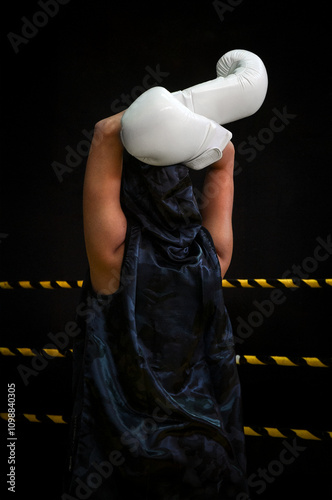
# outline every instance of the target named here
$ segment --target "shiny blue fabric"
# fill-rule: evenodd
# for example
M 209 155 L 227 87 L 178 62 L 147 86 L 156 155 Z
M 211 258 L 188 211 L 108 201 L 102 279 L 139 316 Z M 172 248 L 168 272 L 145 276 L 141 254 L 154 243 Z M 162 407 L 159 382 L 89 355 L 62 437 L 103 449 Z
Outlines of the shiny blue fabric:
M 109 296 L 96 294 L 92 288 L 88 273 L 83 288 L 79 319 L 82 333 L 74 349 L 74 370 L 75 396 L 72 427 L 72 444 L 69 486 L 62 500 L 85 498 L 115 500 L 130 498 L 137 500 L 225 500 L 246 498 L 244 439 L 241 417 L 241 396 L 233 346 L 232 328 L 224 304 L 219 263 L 210 234 L 201 225 L 201 218 L 187 167 L 178 165 L 161 168 L 129 163 L 124 166 L 121 197 L 128 224 L 120 286 L 117 292 Z

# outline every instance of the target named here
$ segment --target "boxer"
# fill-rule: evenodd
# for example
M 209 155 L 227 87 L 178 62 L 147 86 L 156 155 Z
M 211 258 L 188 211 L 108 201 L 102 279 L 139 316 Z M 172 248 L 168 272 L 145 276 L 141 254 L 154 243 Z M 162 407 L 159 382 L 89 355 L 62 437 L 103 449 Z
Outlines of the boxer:
M 259 109 L 265 97 L 267 86 L 266 70 L 261 60 L 249 51 L 235 50 L 224 55 L 217 64 L 217 79 L 173 93 L 162 87 L 152 88 L 139 97 L 127 110 L 97 123 L 85 172 L 83 200 L 84 231 L 89 267 L 82 291 L 83 309 L 87 308 L 94 314 L 88 319 L 86 315 L 79 317 L 81 334 L 74 349 L 74 384 L 76 388 L 72 431 L 69 493 L 76 498 L 83 493 L 97 500 L 132 498 L 143 500 L 207 500 L 248 498 L 240 383 L 237 372 L 231 323 L 224 303 L 221 279 L 229 267 L 233 245 L 232 223 L 234 148 L 231 142 L 232 134 L 223 125 L 250 115 Z M 203 189 L 204 207 L 198 206 L 188 169 L 200 170 L 208 166 Z M 123 167 L 124 147 L 132 155 Z

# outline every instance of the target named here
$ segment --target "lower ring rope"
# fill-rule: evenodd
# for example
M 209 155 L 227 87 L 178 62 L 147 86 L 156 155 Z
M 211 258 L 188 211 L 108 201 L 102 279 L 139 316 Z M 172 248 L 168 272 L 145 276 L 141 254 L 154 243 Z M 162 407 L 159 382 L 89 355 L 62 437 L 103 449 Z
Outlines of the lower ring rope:
M 242 365 L 257 365 L 259 366 L 274 365 L 292 367 L 317 367 L 321 368 L 323 367 L 327 368 L 332 366 L 332 358 L 304 357 L 297 357 L 275 356 L 261 355 L 257 356 L 251 355 L 237 355 L 236 360 L 237 364 Z
M 236 364 L 241 365 L 273 366 L 302 367 L 309 367 L 328 368 L 332 366 L 332 357 L 328 358 L 308 357 L 293 357 L 265 355 L 236 355 Z M 0 355 L 5 356 L 12 356 L 35 357 L 41 354 L 47 357 L 62 358 L 72 355 L 73 350 L 71 349 L 62 352 L 57 349 L 9 348 L 5 347 L 0 347 Z
M 246 436 L 255 437 L 291 438 L 297 437 L 306 440 L 314 440 L 319 441 L 332 440 L 332 431 L 323 431 L 300 429 L 291 429 L 277 428 L 254 426 L 244 426 L 244 432 Z M 17 417 L 31 423 L 43 423 L 66 424 L 70 424 L 70 418 L 61 415 L 45 414 L 46 415 L 37 414 L 23 413 Z M 8 420 L 8 413 L 0 413 L 1 419 L 5 421 Z
M 301 279 L 297 278 L 285 279 L 280 278 L 278 279 L 223 279 L 222 284 L 224 288 L 298 288 L 327 288 L 332 287 L 332 279 Z M 83 284 L 83 280 L 71 281 L 49 280 L 51 281 L 0 281 L 0 289 L 6 290 L 25 289 L 42 289 L 46 290 L 67 289 L 73 289 L 82 288 Z

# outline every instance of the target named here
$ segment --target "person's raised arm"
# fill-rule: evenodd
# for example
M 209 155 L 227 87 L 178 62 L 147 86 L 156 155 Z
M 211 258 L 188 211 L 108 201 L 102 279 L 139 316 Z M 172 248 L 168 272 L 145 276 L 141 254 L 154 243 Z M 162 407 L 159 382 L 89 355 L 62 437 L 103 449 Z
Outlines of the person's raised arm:
M 204 203 L 201 209 L 202 219 L 202 224 L 210 233 L 212 237 L 220 263 L 222 277 L 224 277 L 231 261 L 233 249 L 233 238 L 232 219 L 234 188 L 233 176 L 234 166 L 234 157 L 235 153 L 233 144 L 230 141 L 225 148 L 221 159 L 211 165 L 205 177 L 203 189 L 203 197 Z
M 123 147 L 120 137 L 122 112 L 109 118 L 102 120 L 96 124 L 85 173 L 83 195 L 83 207 L 84 231 L 86 250 L 89 263 L 92 286 L 97 292 L 110 293 L 115 292 L 119 285 L 119 276 L 121 268 L 124 250 L 127 222 L 120 203 L 120 195 L 123 155 Z

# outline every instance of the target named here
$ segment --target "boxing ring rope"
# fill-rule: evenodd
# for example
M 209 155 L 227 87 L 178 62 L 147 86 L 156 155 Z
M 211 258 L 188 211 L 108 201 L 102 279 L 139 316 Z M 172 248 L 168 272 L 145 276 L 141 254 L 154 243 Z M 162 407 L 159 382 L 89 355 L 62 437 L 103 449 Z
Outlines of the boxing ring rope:
M 332 279 L 305 279 L 295 278 L 287 279 L 280 278 L 276 279 L 222 279 L 222 286 L 225 288 L 247 288 L 251 289 L 256 288 L 318 288 L 327 288 L 332 287 Z M 47 281 L 0 281 L 0 289 L 6 290 L 25 289 L 43 289 L 47 290 L 64 289 L 76 289 L 81 288 L 83 284 L 83 280 L 72 280 L 68 281 L 52 280 Z
M 292 367 L 304 367 L 327 368 L 332 367 L 332 358 L 304 357 L 297 356 L 295 357 L 263 355 L 236 355 L 236 363 L 240 365 L 275 366 Z M 0 347 L 0 355 L 5 356 L 35 357 L 39 354 L 46 356 L 47 358 L 58 357 L 62 358 L 71 356 L 73 351 L 72 349 L 61 351 L 57 349 L 50 349 L 44 348 L 40 349 L 32 348 L 16 348 Z
M 295 278 L 287 279 L 280 278 L 276 279 L 222 279 L 223 288 L 245 288 L 249 289 L 260 288 L 275 288 L 292 289 L 296 288 L 309 289 L 319 289 L 332 287 L 332 279 L 303 279 Z M 332 357 L 323 358 L 313 357 L 287 356 L 257 355 L 236 355 L 236 364 L 241 365 L 297 367 L 332 368 Z M 244 426 L 245 436 L 254 437 L 293 438 L 297 437 L 304 440 L 326 441 L 332 439 L 332 431 L 323 431 L 303 429 L 291 429 L 255 426 Z M 19 289 L 30 290 L 38 290 L 77 289 L 82 288 L 83 280 L 72 280 L 68 281 L 54 280 L 47 281 L 0 281 L 0 290 L 15 290 Z M 18 348 L 8 347 L 0 347 L 0 356 L 12 356 L 31 357 L 39 355 L 43 355 L 49 358 L 64 358 L 72 356 L 73 349 L 62 351 L 55 349 L 39 349 L 22 347 Z M 17 418 L 30 423 L 42 423 L 65 424 L 70 423 L 70 418 L 62 415 L 21 413 L 17 415 Z M 8 413 L 0 413 L 1 420 L 8 420 Z
M 332 440 L 332 431 L 324 431 L 300 429 L 290 429 L 254 426 L 244 426 L 244 432 L 246 436 L 255 437 L 291 438 L 297 437 L 304 440 L 327 441 Z M 42 423 L 65 424 L 70 424 L 70 417 L 61 415 L 43 414 L 38 414 L 23 413 L 18 415 L 18 419 L 31 423 Z M 7 413 L 0 413 L 0 418 L 5 421 L 9 418 Z

